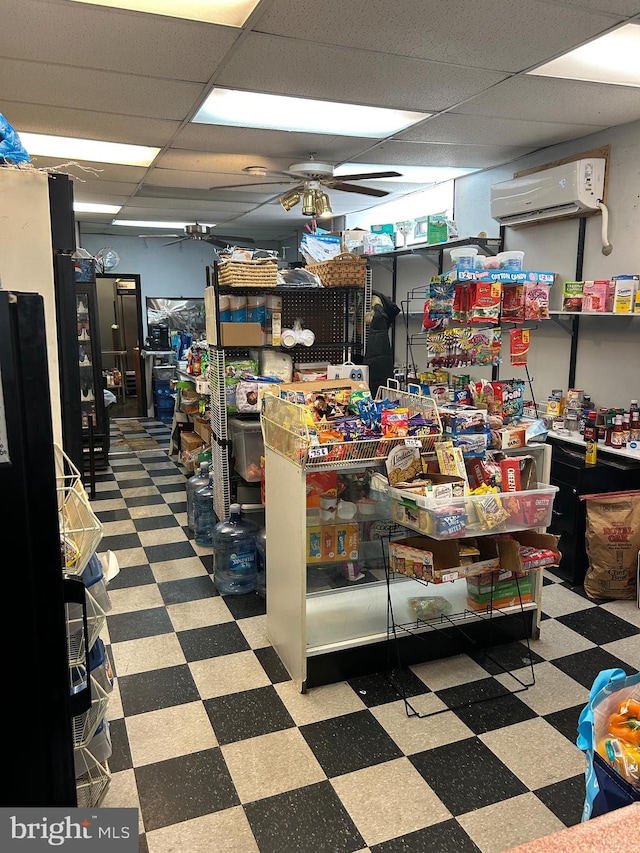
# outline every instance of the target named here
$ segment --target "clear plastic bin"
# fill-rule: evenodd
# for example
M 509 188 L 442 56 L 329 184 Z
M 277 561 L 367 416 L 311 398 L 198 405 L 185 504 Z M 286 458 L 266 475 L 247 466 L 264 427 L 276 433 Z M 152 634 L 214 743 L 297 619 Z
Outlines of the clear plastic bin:
M 233 444 L 234 466 L 236 471 L 248 482 L 260 482 L 260 457 L 264 455 L 264 445 L 261 428 L 259 421 L 248 421 L 237 418 L 229 418 L 229 426 Z
M 539 483 L 537 489 L 517 492 L 489 493 L 482 495 L 472 495 L 440 501 L 434 500 L 431 495 L 423 495 L 407 490 L 390 489 L 392 516 L 394 521 L 436 539 L 446 539 L 506 533 L 529 529 L 545 529 L 551 524 L 553 503 L 559 487 Z

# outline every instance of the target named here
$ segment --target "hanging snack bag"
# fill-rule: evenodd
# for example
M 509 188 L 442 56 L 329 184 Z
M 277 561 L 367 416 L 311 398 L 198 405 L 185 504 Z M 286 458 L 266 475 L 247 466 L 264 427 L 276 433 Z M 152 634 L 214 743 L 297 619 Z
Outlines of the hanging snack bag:
M 510 362 L 512 366 L 523 366 L 528 364 L 528 354 L 530 343 L 530 330 L 526 329 L 512 329 L 510 332 Z
M 525 286 L 525 296 L 524 319 L 538 320 L 549 319 L 549 300 L 550 288 L 549 284 L 543 283 L 527 283 Z
M 499 320 L 502 294 L 502 285 L 498 282 L 493 282 L 475 281 L 472 287 L 473 292 L 472 299 L 472 303 L 470 307 L 468 322 L 473 323 L 492 323 L 497 324 Z
M 525 289 L 523 284 L 505 286 L 503 291 L 502 314 L 502 319 L 514 322 L 522 322 L 525 318 Z

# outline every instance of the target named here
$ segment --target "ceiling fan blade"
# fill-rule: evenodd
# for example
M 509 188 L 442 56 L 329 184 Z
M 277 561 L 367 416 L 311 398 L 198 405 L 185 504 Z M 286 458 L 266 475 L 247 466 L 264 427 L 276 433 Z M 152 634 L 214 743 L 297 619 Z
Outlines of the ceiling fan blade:
M 256 242 L 252 239 L 248 238 L 230 237 L 226 238 L 222 236 L 207 235 L 209 236 L 203 238 L 203 241 L 222 248 L 226 248 L 229 246 L 236 246 L 240 248 L 248 248 Z
M 210 233 L 203 239 L 208 240 L 212 238 L 222 241 L 227 241 L 232 243 L 235 241 L 241 241 L 245 243 L 255 244 L 255 240 L 252 238 L 235 236 L 223 235 L 216 233 Z
M 185 237 L 180 237 L 180 238 L 173 240 L 163 244 L 165 246 L 171 245 L 173 244 L 182 242 L 191 238 Z M 176 236 L 174 235 L 166 235 L 169 236 Z
M 382 190 L 345 183 L 341 181 L 332 181 L 326 184 L 329 188 L 341 191 L 368 195 L 378 197 L 383 197 L 389 194 L 389 191 Z
M 213 186 L 209 188 L 211 191 L 218 190 L 241 189 L 245 187 L 259 186 L 280 185 L 287 183 L 292 183 L 294 182 L 289 175 L 289 180 L 284 181 L 261 181 L 253 183 L 236 184 L 232 185 L 217 186 Z
M 182 236 L 174 233 L 170 234 L 159 234 L 153 233 L 155 234 L 140 234 L 136 236 L 143 239 L 156 238 L 176 238 Z
M 336 175 L 335 179 L 343 181 L 364 180 L 371 180 L 394 177 L 402 177 L 402 174 L 394 171 L 388 171 L 384 172 L 351 174 L 343 175 Z

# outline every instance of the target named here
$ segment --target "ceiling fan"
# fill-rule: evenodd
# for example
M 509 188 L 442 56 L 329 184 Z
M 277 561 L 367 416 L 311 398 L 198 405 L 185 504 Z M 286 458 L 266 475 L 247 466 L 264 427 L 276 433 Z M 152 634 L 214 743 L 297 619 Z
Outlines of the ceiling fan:
M 175 238 L 162 245 L 170 245 L 183 242 L 189 240 L 200 240 L 211 244 L 220 248 L 226 248 L 231 245 L 242 246 L 246 244 L 253 245 L 255 241 L 250 238 L 215 234 L 209 226 L 204 226 L 197 222 L 185 226 L 183 235 L 173 233 L 169 234 L 153 234 L 139 235 L 137 236 L 144 239 L 155 238 Z
M 396 177 L 401 177 L 401 173 L 392 171 L 351 174 L 336 176 L 333 165 L 317 161 L 311 156 L 306 162 L 290 164 L 289 170 L 273 171 L 261 166 L 249 166 L 242 170 L 247 174 L 255 176 L 281 178 L 274 181 L 258 181 L 254 183 L 239 185 L 242 187 L 280 185 L 288 183 L 293 185 L 292 189 L 281 196 L 279 200 L 283 208 L 289 211 L 302 200 L 302 214 L 309 216 L 331 216 L 332 212 L 329 198 L 324 188 L 378 197 L 390 195 L 389 191 L 359 185 L 350 182 Z M 211 187 L 211 190 L 238 189 L 238 185 Z

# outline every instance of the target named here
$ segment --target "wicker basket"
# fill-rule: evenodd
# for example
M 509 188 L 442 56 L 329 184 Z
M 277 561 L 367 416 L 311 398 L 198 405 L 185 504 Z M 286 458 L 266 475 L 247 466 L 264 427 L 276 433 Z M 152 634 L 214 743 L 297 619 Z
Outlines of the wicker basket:
M 277 259 L 265 258 L 264 259 L 248 260 L 230 259 L 222 261 L 218 264 L 218 284 L 223 287 L 252 287 L 256 288 L 273 287 L 277 286 Z
M 364 287 L 366 278 L 367 259 L 351 253 L 342 253 L 330 260 L 311 264 L 307 264 L 307 269 L 318 276 L 325 287 Z

